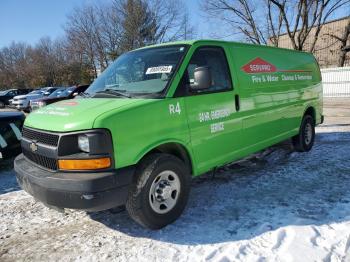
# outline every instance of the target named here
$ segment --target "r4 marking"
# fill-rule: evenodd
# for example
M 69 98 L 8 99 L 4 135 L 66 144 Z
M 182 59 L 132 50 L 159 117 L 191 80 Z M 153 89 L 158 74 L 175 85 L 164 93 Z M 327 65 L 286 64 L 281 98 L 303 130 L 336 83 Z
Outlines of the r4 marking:
M 169 104 L 169 113 L 172 114 L 179 114 L 180 116 L 181 112 L 181 108 L 179 103 L 178 101 L 175 105 L 173 104 Z

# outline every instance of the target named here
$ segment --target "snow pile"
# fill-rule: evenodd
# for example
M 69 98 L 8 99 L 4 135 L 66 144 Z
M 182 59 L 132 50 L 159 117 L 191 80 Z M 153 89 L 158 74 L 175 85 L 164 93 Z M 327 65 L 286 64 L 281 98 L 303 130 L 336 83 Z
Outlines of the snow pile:
M 0 172 L 0 260 L 51 260 L 103 261 L 107 260 L 130 261 L 306 261 L 350 261 L 350 128 L 334 126 L 319 127 L 315 146 L 310 153 L 293 153 L 289 143 L 283 143 L 253 156 L 220 169 L 214 177 L 210 174 L 194 179 L 188 208 L 180 219 L 173 224 L 159 231 L 151 231 L 143 229 L 129 219 L 126 212 L 115 214 L 108 212 L 88 213 L 70 210 L 63 214 L 37 203 L 24 192 L 18 189 L 12 171 Z

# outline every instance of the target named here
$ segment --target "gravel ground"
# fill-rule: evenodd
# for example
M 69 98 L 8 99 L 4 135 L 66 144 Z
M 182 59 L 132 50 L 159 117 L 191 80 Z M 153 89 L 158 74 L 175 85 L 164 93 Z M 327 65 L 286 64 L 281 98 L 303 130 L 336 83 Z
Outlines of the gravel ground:
M 71 210 L 61 213 L 47 208 L 18 188 L 11 167 L 11 161 L 0 164 L 0 261 L 104 261 L 108 260 L 123 261 L 315 261 L 350 261 L 350 164 L 349 160 L 350 144 L 350 100 L 326 100 L 325 105 L 326 123 L 317 128 L 317 139 L 313 150 L 308 153 L 297 153 L 292 151 L 289 142 L 272 147 L 246 159 L 222 168 L 214 178 L 208 174 L 193 180 L 193 185 L 188 206 L 183 216 L 173 224 L 159 231 L 144 230 L 127 217 L 126 212 L 114 214 L 108 211 L 92 213 Z

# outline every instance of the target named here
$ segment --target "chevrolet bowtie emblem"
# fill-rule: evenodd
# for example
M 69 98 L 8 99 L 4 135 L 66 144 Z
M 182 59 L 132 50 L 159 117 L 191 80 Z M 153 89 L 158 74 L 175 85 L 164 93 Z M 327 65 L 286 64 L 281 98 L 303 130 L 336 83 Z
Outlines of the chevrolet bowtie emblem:
M 33 141 L 30 145 L 30 150 L 31 148 L 32 152 L 36 152 L 38 149 L 38 147 L 35 141 Z

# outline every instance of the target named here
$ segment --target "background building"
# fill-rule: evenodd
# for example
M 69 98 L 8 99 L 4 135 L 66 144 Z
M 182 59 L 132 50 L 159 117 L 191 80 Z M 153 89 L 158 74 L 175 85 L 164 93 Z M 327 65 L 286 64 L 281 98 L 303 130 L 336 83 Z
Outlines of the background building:
M 328 22 L 323 25 L 317 42 L 316 43 L 314 54 L 317 59 L 319 63 L 321 68 L 334 67 L 339 66 L 339 57 L 341 56 L 342 48 L 342 42 L 337 38 L 343 38 L 349 24 L 350 17 L 346 17 L 339 19 Z M 292 44 L 287 34 L 279 35 L 279 47 L 292 49 Z M 308 38 L 307 39 L 304 46 L 304 50 L 308 50 L 314 37 L 316 29 L 312 28 Z M 344 66 L 350 66 L 350 49 L 346 54 Z M 346 46 L 350 48 L 350 36 L 348 33 L 346 36 Z

